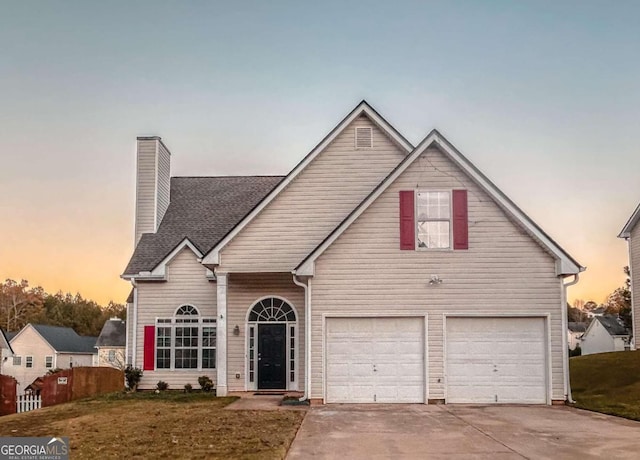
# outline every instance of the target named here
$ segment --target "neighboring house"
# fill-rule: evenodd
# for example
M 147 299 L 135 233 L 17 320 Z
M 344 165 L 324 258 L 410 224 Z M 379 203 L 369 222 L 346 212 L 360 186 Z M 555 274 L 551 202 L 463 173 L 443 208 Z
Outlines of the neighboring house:
M 121 369 L 125 367 L 126 324 L 124 320 L 116 317 L 106 321 L 96 342 L 96 347 L 98 351 L 98 366 L 109 366 Z
M 4 363 L 3 370 L 4 374 L 13 376 L 18 382 L 18 392 L 22 393 L 29 384 L 52 369 L 94 365 L 94 356 L 98 356 L 95 347 L 96 337 L 88 337 L 80 336 L 72 328 L 33 324 L 28 324 L 14 335 L 10 342 L 14 352 L 14 357 Z
M 0 329 L 0 374 L 3 374 L 2 369 L 4 364 L 9 358 L 13 356 L 13 350 L 10 344 L 10 333 L 6 333 L 1 327 Z
M 568 322 L 568 346 L 570 350 L 574 350 L 581 342 L 581 338 L 583 334 L 586 330 L 588 323 L 582 322 Z
M 635 340 L 636 332 L 640 330 L 640 236 L 640 225 L 637 224 L 640 220 L 640 206 L 639 204 L 617 237 L 623 238 L 628 242 L 630 278 L 631 282 L 632 320 L 632 341 L 631 345 L 632 349 L 637 349 L 638 345 Z
M 299 390 L 314 403 L 368 402 L 529 403 L 550 404 L 568 399 L 568 381 L 566 285 L 573 284 L 583 268 L 435 129 L 415 147 L 363 100 L 285 177 L 170 177 L 170 152 L 159 137 L 141 137 L 137 139 L 136 248 L 122 276 L 135 287 L 128 306 L 127 355 L 133 365 L 145 369 L 139 388 L 150 389 L 161 379 L 174 388 L 196 383 L 199 375 L 208 375 L 216 382 L 218 394 L 260 390 Z
M 581 343 L 582 355 L 585 355 L 598 353 L 628 350 L 630 342 L 630 333 L 619 318 L 613 315 L 605 315 L 603 316 L 596 316 L 591 322 L 582 336 Z
M 598 307 L 594 309 L 586 311 L 588 319 L 589 318 L 590 319 L 598 316 L 599 317 L 603 316 L 606 312 L 606 308 L 604 307 Z

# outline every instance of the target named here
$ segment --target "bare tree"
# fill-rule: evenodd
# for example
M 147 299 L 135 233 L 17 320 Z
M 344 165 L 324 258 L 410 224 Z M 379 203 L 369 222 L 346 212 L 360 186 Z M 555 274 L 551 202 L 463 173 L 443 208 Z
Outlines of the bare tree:
M 43 306 L 44 290 L 40 287 L 29 288 L 28 281 L 22 279 L 20 283 L 8 278 L 4 283 L 0 283 L 0 319 L 2 327 L 8 331 L 16 331 L 20 329 L 39 313 Z

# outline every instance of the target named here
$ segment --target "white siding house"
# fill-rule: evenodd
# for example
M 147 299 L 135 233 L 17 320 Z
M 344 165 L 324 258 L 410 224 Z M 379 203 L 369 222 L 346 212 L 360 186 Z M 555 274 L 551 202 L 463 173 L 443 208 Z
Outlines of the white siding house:
M 589 325 L 586 331 L 582 336 L 581 341 L 582 355 L 586 355 L 598 353 L 629 350 L 630 346 L 630 333 L 616 316 L 606 315 L 604 316 L 596 316 Z
M 176 388 L 205 373 L 215 380 L 218 392 L 263 390 L 298 391 L 313 402 L 500 403 L 549 404 L 566 400 L 570 391 L 568 384 L 566 289 L 584 269 L 439 133 L 433 130 L 416 148 L 364 101 L 349 114 L 285 177 L 171 178 L 169 204 L 157 229 L 143 232 L 122 277 L 132 282 L 127 356 L 145 371 L 141 388 L 152 388 L 160 378 Z M 156 200 L 146 194 L 153 193 L 139 167 L 137 208 L 144 208 Z M 149 146 L 138 143 L 140 157 Z M 209 359 L 215 347 L 215 362 Z
M 96 337 L 89 337 L 79 336 L 72 328 L 33 324 L 28 324 L 9 340 L 14 353 L 4 364 L 2 370 L 4 374 L 14 377 L 18 383 L 17 391 L 20 393 L 37 378 L 47 374 L 50 370 L 84 366 L 94 366 L 97 360 Z

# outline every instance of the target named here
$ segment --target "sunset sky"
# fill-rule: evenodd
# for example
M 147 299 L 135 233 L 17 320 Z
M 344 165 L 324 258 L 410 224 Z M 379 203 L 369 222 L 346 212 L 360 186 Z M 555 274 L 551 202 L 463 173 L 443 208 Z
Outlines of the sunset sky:
M 626 243 L 616 236 L 640 200 L 640 1 L 519 1 L 363 2 L 63 1 L 0 2 L 0 278 L 26 279 L 50 292 L 78 292 L 99 302 L 124 301 L 131 286 L 119 278 L 133 249 L 135 138 L 139 135 L 160 135 L 172 152 L 172 175 L 285 174 L 364 97 L 413 143 L 417 143 L 433 128 L 437 128 L 579 262 L 588 267 L 579 284 L 569 290 L 570 299 L 603 301 L 607 294 L 624 282 L 622 267 L 628 263 Z

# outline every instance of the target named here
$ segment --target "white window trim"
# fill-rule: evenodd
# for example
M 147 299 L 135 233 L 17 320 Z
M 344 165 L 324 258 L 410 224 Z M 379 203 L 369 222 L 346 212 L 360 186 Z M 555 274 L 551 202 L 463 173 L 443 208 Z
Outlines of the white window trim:
M 54 361 L 54 357 L 51 355 L 47 355 L 49 356 L 45 356 L 44 362 L 45 364 L 45 369 L 51 369 L 55 368 L 53 367 Z M 47 366 L 47 359 L 50 359 L 51 361 L 51 365 L 49 366 Z
M 17 366 L 16 367 L 20 366 L 21 368 L 22 364 L 22 356 L 18 355 L 14 355 L 13 358 L 13 366 Z M 18 361 L 17 363 L 16 365 L 16 361 Z
M 415 247 L 417 251 L 439 252 L 443 252 L 453 251 L 453 193 L 453 189 L 429 189 L 419 188 L 414 190 L 414 217 L 415 239 Z M 418 235 L 418 193 L 436 193 L 438 192 L 443 193 L 447 193 L 449 198 L 449 219 L 436 219 L 426 221 L 428 222 L 449 222 L 449 247 L 445 248 L 436 248 L 420 247 L 419 243 L 420 243 Z
M 33 356 L 25 356 L 25 368 L 33 368 Z M 30 363 L 31 365 L 28 364 Z
M 177 371 L 194 372 L 211 371 L 217 369 L 217 355 L 216 358 L 216 367 L 210 368 L 206 368 L 202 366 L 203 354 L 203 333 L 202 331 L 204 327 L 212 327 L 216 328 L 216 336 L 218 332 L 216 318 L 197 315 L 175 315 L 171 317 L 155 317 L 155 324 L 154 363 L 154 369 L 161 371 Z M 175 331 L 176 327 L 198 327 L 198 339 L 197 343 L 198 357 L 197 367 L 191 368 L 179 368 L 175 367 L 175 354 L 176 350 L 175 341 Z M 170 328 L 170 362 L 170 367 L 158 367 L 157 355 L 158 347 L 157 345 L 158 329 L 162 327 Z M 186 318 L 196 319 L 199 321 L 186 323 L 175 321 L 178 319 L 183 319 Z M 182 306 L 192 306 L 199 312 L 198 308 L 191 304 L 183 304 L 176 309 L 176 313 Z M 205 348 L 212 349 L 217 353 L 217 347 L 214 345 Z M 166 347 L 161 348 L 166 350 Z

